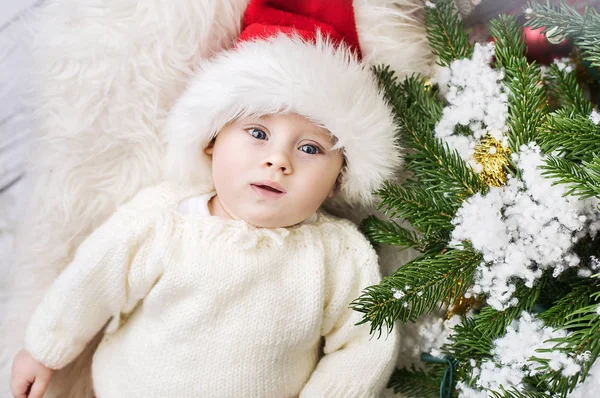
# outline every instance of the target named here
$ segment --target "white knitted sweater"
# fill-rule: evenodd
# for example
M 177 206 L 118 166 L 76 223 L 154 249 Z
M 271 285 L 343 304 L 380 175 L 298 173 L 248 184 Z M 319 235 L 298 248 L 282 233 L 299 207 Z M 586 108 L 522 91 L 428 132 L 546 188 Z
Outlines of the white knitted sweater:
M 354 326 L 363 315 L 348 308 L 349 303 L 360 295 L 363 288 L 380 280 L 376 253 L 352 223 L 319 212 L 312 223 L 277 229 L 254 228 L 242 221 L 220 219 L 216 217 L 181 213 L 178 206 L 184 199 L 208 192 L 208 188 L 183 188 L 165 183 L 141 192 L 90 235 L 79 248 L 73 261 L 57 279 L 34 314 L 26 332 L 26 349 L 40 362 L 51 368 L 61 368 L 76 357 L 88 342 L 112 317 L 94 357 L 92 371 L 97 398 L 200 397 L 376 397 L 385 385 L 393 368 L 398 339 L 396 332 L 370 337 L 368 324 Z M 323 357 L 319 359 L 319 347 L 324 337 Z

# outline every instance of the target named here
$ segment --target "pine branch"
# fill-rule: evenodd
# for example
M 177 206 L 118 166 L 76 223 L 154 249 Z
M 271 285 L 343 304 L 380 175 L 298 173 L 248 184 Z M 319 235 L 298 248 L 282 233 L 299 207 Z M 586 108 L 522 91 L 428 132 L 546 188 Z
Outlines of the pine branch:
M 360 228 L 363 233 L 371 242 L 387 244 L 399 247 L 401 249 L 415 248 L 422 252 L 427 245 L 422 241 L 422 237 L 418 236 L 415 232 L 407 229 L 399 225 L 394 221 L 383 221 L 374 216 L 370 216 L 361 222 Z
M 555 327 L 562 327 L 572 314 L 589 305 L 590 296 L 593 292 L 598 291 L 598 287 L 589 284 L 583 285 L 574 287 L 573 290 L 559 300 L 551 307 L 547 310 L 539 314 L 539 318 L 548 326 Z
M 469 42 L 468 37 L 468 33 L 465 29 L 454 8 L 454 1 L 450 0 L 437 0 L 434 7 L 425 6 L 425 21 L 427 36 L 432 50 L 439 58 L 439 64 L 443 66 L 448 66 L 454 60 L 466 58 L 471 58 L 473 51 L 473 47 Z
M 478 314 L 471 318 L 464 318 L 461 325 L 454 327 L 454 334 L 450 337 L 451 343 L 443 347 L 443 351 L 454 358 L 462 364 L 468 364 L 472 359 L 479 361 L 491 358 L 491 351 L 493 347 L 493 341 L 504 334 L 508 325 L 524 310 L 529 310 L 533 307 L 543 288 L 544 283 L 540 283 L 532 289 L 528 289 L 521 282 L 517 287 L 516 296 L 520 297 L 520 301 L 517 306 L 508 309 L 504 311 L 498 311 L 488 306 L 484 307 Z
M 394 72 L 387 67 L 377 67 L 374 71 L 384 91 L 385 96 L 394 111 L 395 118 L 401 127 L 401 136 L 403 143 L 406 148 L 414 148 L 416 143 L 414 138 L 420 136 L 422 131 L 432 131 L 442 115 L 442 106 L 436 98 L 437 93 L 428 86 L 425 78 L 418 75 L 414 75 L 405 79 L 401 82 L 398 82 Z
M 456 150 L 451 150 L 446 143 L 435 137 L 430 131 L 416 138 L 415 152 L 405 156 L 406 169 L 414 173 L 414 178 L 410 180 L 426 186 L 432 191 L 445 192 L 448 197 L 460 202 L 467 198 L 479 193 L 485 194 L 489 188 L 479 177 L 462 159 Z
M 528 288 L 520 281 L 516 283 L 516 290 L 513 297 L 519 297 L 519 301 L 517 305 L 510 307 L 503 311 L 496 310 L 491 307 L 484 307 L 474 318 L 476 328 L 486 335 L 494 339 L 503 335 L 506 331 L 506 329 L 511 323 L 515 319 L 524 311 L 529 311 L 533 308 L 546 284 L 546 280 L 552 276 L 546 275 L 532 288 Z
M 476 267 L 481 262 L 482 258 L 480 254 L 470 250 L 451 249 L 443 253 L 431 256 L 422 256 L 402 266 L 393 274 L 383 279 L 380 284 L 368 287 L 364 290 L 362 295 L 351 303 L 350 308 L 364 314 L 363 318 L 358 324 L 371 322 L 371 332 L 381 329 L 384 323 L 390 331 L 397 319 L 403 322 L 415 321 L 422 315 L 440 307 L 440 303 L 452 304 L 455 300 L 463 296 L 467 288 L 472 285 Z M 401 291 L 404 297 L 398 298 L 394 297 L 395 291 Z
M 571 110 L 563 109 L 555 112 L 541 125 L 539 136 L 537 141 L 543 152 L 550 153 L 554 151 L 558 151 L 557 155 L 573 161 L 591 161 L 595 154 L 600 153 L 600 129 L 589 118 L 589 112 L 584 115 L 576 114 Z
M 399 88 L 405 97 L 404 107 L 403 112 L 410 112 L 412 116 L 411 120 L 414 120 L 429 126 L 431 130 L 441 118 L 443 110 L 442 104 L 437 100 L 437 90 L 432 87 L 426 78 L 419 75 L 415 75 L 405 79 L 399 86 Z
M 582 363 L 582 370 L 573 376 L 565 377 L 561 371 L 557 371 L 552 369 L 547 359 L 534 358 L 539 364 L 543 371 L 540 380 L 548 385 L 551 390 L 555 391 L 563 396 L 574 389 L 577 384 L 585 380 L 591 367 L 597 359 L 600 354 L 600 318 L 597 313 L 598 303 L 600 296 L 600 292 L 595 292 L 589 297 L 594 304 L 586 306 L 573 312 L 569 320 L 561 329 L 571 332 L 564 337 L 548 340 L 556 345 L 550 349 L 543 349 L 537 350 L 541 353 L 553 351 L 561 351 L 574 358 L 586 353 L 589 358 Z
M 518 25 L 515 18 L 502 15 L 497 19 L 491 22 L 490 29 L 492 34 L 496 41 L 496 66 L 505 69 L 504 82 L 509 90 L 509 113 L 508 122 L 509 130 L 507 134 L 509 146 L 513 152 L 518 153 L 520 146 L 536 140 L 538 128 L 544 120 L 548 112 L 545 89 L 542 83 L 540 69 L 534 63 L 530 65 L 523 53 L 524 46 L 522 42 L 522 30 Z
M 478 362 L 492 357 L 491 353 L 493 346 L 493 340 L 492 335 L 477 327 L 475 320 L 472 318 L 463 318 L 461 324 L 454 326 L 454 332 L 450 337 L 451 342 L 443 347 L 443 352 L 452 357 L 464 366 L 468 366 L 472 360 Z
M 427 189 L 415 184 L 402 186 L 396 185 L 386 182 L 383 188 L 377 191 L 377 195 L 383 199 L 378 207 L 383 210 L 385 214 L 391 217 L 400 217 L 409 221 L 413 226 L 426 235 L 433 231 L 450 231 L 454 228 L 451 222 L 460 205 L 459 201 L 452 202 L 448 197 L 438 191 Z
M 550 66 L 544 79 L 550 95 L 557 103 L 559 107 L 571 112 L 571 114 L 583 116 L 588 118 L 592 111 L 592 104 L 584 96 L 582 88 L 578 84 L 575 73 L 560 69 L 558 65 L 553 62 Z
M 414 117 L 409 120 L 417 122 L 414 124 L 424 123 L 432 129 L 442 116 L 442 105 L 437 98 L 437 91 L 431 87 L 426 78 L 420 75 L 413 75 L 402 80 L 402 82 L 398 82 L 396 75 L 389 66 L 376 66 L 373 71 L 378 80 L 386 98 L 395 110 L 397 115 L 401 115 L 410 110 Z M 416 126 L 410 125 L 413 129 Z
M 392 388 L 395 394 L 400 393 L 410 398 L 432 398 L 439 397 L 440 386 L 446 366 L 442 364 L 427 364 L 426 371 L 418 370 L 413 367 L 412 369 L 395 369 L 387 386 L 388 388 Z
M 511 67 L 517 59 L 524 58 L 525 45 L 522 38 L 522 29 L 515 18 L 502 14 L 497 19 L 490 21 L 490 32 L 494 39 L 495 43 L 495 50 L 496 66 L 498 69 Z
M 394 72 L 387 67 L 383 68 L 375 68 L 375 72 L 381 85 L 383 86 L 385 96 L 392 107 L 393 108 L 396 120 L 402 128 L 401 132 L 404 144 L 411 149 L 413 146 L 413 137 L 419 136 L 419 131 L 425 131 L 432 130 L 441 117 L 442 113 L 442 106 L 436 98 L 437 92 L 427 85 L 425 78 L 415 75 L 405 78 L 402 82 L 398 82 Z
M 525 12 L 527 20 L 525 26 L 530 26 L 536 29 L 544 27 L 548 27 L 547 31 L 552 27 L 556 26 L 558 30 L 554 33 L 556 38 L 571 36 L 579 36 L 585 23 L 585 17 L 573 8 L 561 1 L 548 1 L 544 4 L 538 1 L 532 1 L 527 4 Z
M 594 158 L 589 162 L 583 162 L 581 166 L 567 159 L 554 156 L 547 156 L 546 163 L 542 168 L 542 175 L 548 178 L 555 179 L 556 183 L 565 184 L 569 187 L 566 195 L 575 195 L 583 198 L 600 197 L 600 157 L 594 154 Z
M 556 396 L 542 391 L 517 391 L 514 387 L 509 390 L 502 388 L 500 392 L 494 391 L 490 391 L 491 396 L 495 398 L 556 398 Z
M 527 20 L 526 25 L 535 29 L 542 28 L 544 33 L 550 33 L 552 37 L 558 40 L 568 37 L 573 38 L 575 45 L 579 47 L 582 51 L 582 58 L 588 61 L 595 67 L 600 67 L 600 42 L 597 38 L 597 34 L 600 30 L 600 14 L 592 7 L 586 6 L 582 14 L 562 1 L 553 3 L 547 1 L 545 5 L 533 1 L 528 4 Z
M 594 281 L 589 278 L 582 278 L 580 275 L 581 267 L 573 267 L 566 270 L 556 277 L 545 278 L 545 285 L 535 306 L 532 311 L 537 313 L 539 318 L 544 319 L 547 313 L 554 311 L 554 307 L 565 297 L 577 287 L 588 285 Z M 591 259 L 583 253 L 597 253 L 600 247 L 596 247 L 594 251 L 586 248 L 592 240 L 588 237 L 579 240 L 573 248 L 573 252 L 577 253 L 582 260 L 580 265 L 585 268 Z M 551 325 L 562 326 L 568 318 L 564 317 L 559 319 L 552 319 Z M 550 325 L 550 323 L 545 324 Z

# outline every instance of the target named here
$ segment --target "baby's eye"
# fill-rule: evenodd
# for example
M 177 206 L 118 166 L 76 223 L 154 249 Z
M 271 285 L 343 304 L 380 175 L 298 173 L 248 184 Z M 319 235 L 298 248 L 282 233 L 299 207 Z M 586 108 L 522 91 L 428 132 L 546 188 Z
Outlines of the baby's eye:
M 264 140 L 267 138 L 267 134 L 263 131 L 257 128 L 250 128 L 246 130 L 250 133 L 248 134 L 252 135 L 255 138 L 260 140 Z
M 300 150 L 308 154 L 317 154 L 321 153 L 321 150 L 316 146 L 308 144 L 307 144 L 300 146 Z

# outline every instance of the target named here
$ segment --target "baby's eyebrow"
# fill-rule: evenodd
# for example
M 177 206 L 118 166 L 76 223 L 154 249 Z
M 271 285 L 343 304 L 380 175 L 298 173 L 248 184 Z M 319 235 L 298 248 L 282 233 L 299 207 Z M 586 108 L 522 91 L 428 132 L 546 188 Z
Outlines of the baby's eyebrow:
M 338 139 L 332 133 L 327 130 L 325 132 L 321 131 L 316 132 L 312 132 L 312 134 L 316 136 L 321 140 L 325 141 L 325 143 L 329 145 L 334 146 L 337 144 Z
M 263 124 L 264 122 L 263 118 L 261 117 L 247 117 L 243 119 L 240 120 L 245 123 L 251 123 L 249 124 L 255 123 L 259 123 Z
M 304 133 L 307 138 L 315 141 L 321 145 L 335 145 L 335 143 L 330 135 L 321 133 L 309 132 L 308 133 Z

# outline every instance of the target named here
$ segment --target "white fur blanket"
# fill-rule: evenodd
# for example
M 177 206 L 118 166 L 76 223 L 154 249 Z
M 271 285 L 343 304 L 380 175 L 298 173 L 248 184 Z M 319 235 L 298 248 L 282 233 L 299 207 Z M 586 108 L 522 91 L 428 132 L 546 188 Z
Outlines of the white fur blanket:
M 25 200 L 24 196 L 25 192 L 23 180 L 18 181 L 0 193 L 0 292 L 6 289 L 4 285 L 7 280 L 8 266 L 12 257 L 16 226 L 23 210 L 23 204 Z M 3 309 L 0 305 L 0 319 L 4 318 Z

